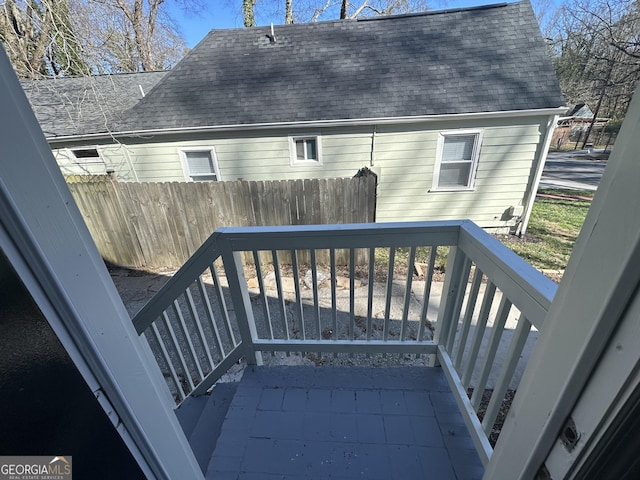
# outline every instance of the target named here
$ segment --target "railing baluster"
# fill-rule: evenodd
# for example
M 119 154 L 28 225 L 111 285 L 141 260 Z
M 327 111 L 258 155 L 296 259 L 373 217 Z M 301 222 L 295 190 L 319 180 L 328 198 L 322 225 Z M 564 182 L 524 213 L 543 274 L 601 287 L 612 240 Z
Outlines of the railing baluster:
M 330 277 L 331 299 L 331 307 L 332 329 L 331 337 L 335 340 L 339 339 L 338 338 L 337 308 L 337 296 L 336 292 L 337 288 L 336 273 L 336 264 L 335 249 L 331 247 L 330 252 Z
M 272 250 L 272 259 L 276 283 L 277 294 L 278 298 L 278 303 L 280 310 L 281 319 L 283 331 L 283 334 L 288 341 L 290 339 L 288 325 L 284 295 L 282 285 L 282 281 L 279 262 L 278 255 L 276 250 Z
M 349 282 L 350 318 L 350 334 L 348 338 L 355 339 L 355 249 L 350 247 L 349 252 Z
M 531 323 L 522 314 L 518 321 L 509 350 L 507 354 L 507 360 L 503 367 L 495 386 L 494 391 L 484 416 L 482 424 L 484 431 L 489 434 L 493 426 L 503 400 L 507 391 L 525 345 L 531 328 Z
M 437 254 L 437 246 L 432 246 L 430 249 L 428 271 L 425 278 L 425 285 L 423 295 L 423 304 L 421 312 L 417 340 L 420 341 L 424 338 L 424 331 L 427 321 L 427 315 L 428 313 L 430 296 Z
M 473 407 L 477 410 L 482 399 L 482 395 L 491 372 L 502 335 L 511 307 L 511 303 L 503 293 L 500 303 L 498 311 L 493 323 L 491 333 L 488 344 L 485 351 L 484 360 L 484 364 L 481 369 L 471 400 Z
M 475 368 L 475 365 L 481 345 L 483 336 L 490 313 L 494 298 L 496 289 L 492 282 L 488 282 L 485 291 L 479 317 L 475 328 L 474 337 L 471 346 L 467 363 L 462 373 L 462 384 L 466 390 L 469 386 L 471 377 Z
M 371 247 L 369 250 L 369 269 L 368 274 L 367 297 L 367 324 L 366 339 L 369 340 L 371 339 L 372 322 L 373 312 L 373 295 L 375 275 L 375 248 Z
M 271 316 L 269 307 L 268 302 L 268 298 L 267 293 L 264 282 L 262 269 L 261 264 L 260 256 L 259 251 L 255 250 L 253 251 L 254 265 L 256 270 L 256 274 L 260 293 L 262 297 L 262 302 L 266 323 L 269 333 L 270 338 L 273 340 L 274 338 L 273 328 Z
M 457 345 L 457 349 L 455 352 L 454 365 L 457 370 L 460 366 L 462 361 L 469 332 L 477 302 L 477 298 L 483 277 L 483 273 L 480 269 L 476 267 L 470 291 L 468 296 L 466 310 L 463 319 L 462 327 Z
M 471 262 L 462 250 L 452 245 L 449 250 L 446 271 L 445 281 L 443 287 L 441 300 L 438 312 L 438 316 L 434 338 L 437 344 L 444 346 L 448 354 L 450 354 L 453 343 L 465 293 L 467 286 L 468 278 Z M 433 357 L 430 362 L 430 366 L 435 366 L 437 362 L 437 358 Z
M 188 354 L 198 373 L 198 382 L 202 381 L 204 375 L 198 358 L 195 349 L 190 333 L 187 328 L 180 304 L 176 298 L 173 303 L 174 314 L 178 320 L 178 325 L 182 334 L 186 341 Z M 183 293 L 183 297 L 187 302 L 186 293 Z
M 162 315 L 163 320 L 166 331 L 168 332 L 173 345 L 174 352 L 176 353 L 181 364 L 184 376 L 185 376 L 191 391 L 195 388 L 190 372 L 188 368 L 184 357 L 181 350 L 170 320 L 165 310 Z
M 255 349 L 255 342 L 258 338 L 255 321 L 243 268 L 241 253 L 232 250 L 227 242 L 224 242 L 222 246 L 222 256 L 235 315 L 243 346 L 243 350 L 247 363 L 251 365 L 262 365 L 262 352 Z
M 416 254 L 416 247 L 413 245 L 410 249 L 407 271 L 407 277 L 405 287 L 405 295 L 404 302 L 400 335 L 400 340 L 405 341 L 408 327 L 408 317 L 411 299 L 412 290 L 413 272 Z
M 299 321 L 300 332 L 303 340 L 306 338 L 305 331 L 304 321 L 303 306 L 301 296 L 300 284 L 299 269 L 297 257 L 297 250 L 291 250 L 290 253 L 292 261 L 293 277 L 297 310 Z
M 190 289 L 187 289 L 185 293 L 187 298 L 187 305 L 191 316 L 194 321 L 198 334 L 198 336 L 202 345 L 211 369 L 211 371 L 214 367 L 214 361 L 205 336 L 200 318 L 192 295 Z M 195 283 L 199 286 L 200 278 L 199 276 Z
M 215 318 L 208 295 L 206 289 L 204 282 L 201 277 L 198 277 L 197 285 L 200 296 L 204 304 L 205 309 L 205 313 L 210 323 L 210 325 L 214 334 L 214 340 L 217 347 L 222 357 L 226 356 L 225 350 L 219 332 L 218 327 L 216 323 Z M 234 347 L 231 345 L 231 349 Z
M 454 344 L 461 313 L 468 285 L 468 280 L 472 264 L 471 260 L 465 254 L 464 262 L 461 274 L 460 284 L 455 297 L 455 302 L 452 309 L 450 322 L 447 339 L 445 345 L 448 352 L 452 352 Z
M 156 322 L 151 323 L 151 330 L 153 334 L 154 338 L 160 349 L 172 379 L 176 387 L 180 400 L 186 399 L 186 394 L 182 385 L 178 377 L 175 369 L 171 360 L 165 344 L 160 335 Z
M 214 290 L 215 292 L 224 317 L 224 323 L 225 329 L 234 347 L 238 345 L 238 343 L 235 338 L 228 311 L 218 272 L 214 261 L 209 268 L 212 275 L 212 279 L 214 286 Z
M 311 249 L 310 253 L 311 261 L 312 276 L 313 298 L 313 306 L 315 315 L 316 323 L 316 339 L 318 340 L 322 339 L 321 323 L 320 312 L 319 300 L 318 287 L 318 279 L 316 258 L 316 254 L 315 249 Z
M 393 283 L 395 256 L 396 251 L 395 247 L 390 247 L 389 251 L 389 255 L 386 290 L 385 309 L 384 321 L 383 338 L 384 340 L 388 340 L 390 325 L 390 314 L 392 297 L 393 289 Z

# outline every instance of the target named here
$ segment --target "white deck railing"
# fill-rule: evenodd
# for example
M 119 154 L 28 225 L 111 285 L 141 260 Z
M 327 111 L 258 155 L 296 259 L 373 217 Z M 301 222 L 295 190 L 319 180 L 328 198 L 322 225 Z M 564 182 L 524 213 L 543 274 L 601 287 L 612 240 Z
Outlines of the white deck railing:
M 261 363 L 263 352 L 303 352 L 315 355 L 338 354 L 431 355 L 431 365 L 442 365 L 481 458 L 486 465 L 493 450 L 488 439 L 507 389 L 516 389 L 518 379 L 514 375 L 532 326 L 540 330 L 557 285 L 470 221 L 416 223 L 278 227 L 225 228 L 217 230 L 132 320 L 139 334 L 144 333 L 178 402 L 190 395 L 203 395 L 232 365 L 244 357 L 249 364 Z M 493 391 L 481 423 L 477 413 L 489 379 Z M 425 270 L 424 275 L 414 279 L 414 265 L 417 261 Z M 446 268 L 436 265 L 446 255 Z

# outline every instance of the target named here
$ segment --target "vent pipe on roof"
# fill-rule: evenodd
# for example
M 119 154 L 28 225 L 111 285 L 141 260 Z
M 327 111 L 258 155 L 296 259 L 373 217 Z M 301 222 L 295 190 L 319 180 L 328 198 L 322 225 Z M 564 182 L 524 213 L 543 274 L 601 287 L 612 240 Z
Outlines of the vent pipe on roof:
M 271 34 L 269 38 L 270 38 L 271 43 L 276 43 L 276 39 L 274 30 L 274 26 L 272 22 L 271 24 Z
M 138 86 L 141 94 L 143 96 L 141 97 L 145 97 L 145 93 L 143 89 L 142 85 L 139 84 Z

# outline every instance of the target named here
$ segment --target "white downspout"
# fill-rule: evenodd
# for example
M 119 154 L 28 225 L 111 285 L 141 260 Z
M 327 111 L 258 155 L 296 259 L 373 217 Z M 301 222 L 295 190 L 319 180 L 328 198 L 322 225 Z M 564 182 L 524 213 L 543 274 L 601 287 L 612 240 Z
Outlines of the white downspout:
M 537 192 L 545 164 L 553 133 L 559 117 L 559 115 L 553 115 L 548 122 L 544 142 L 538 158 L 537 167 L 532 185 L 529 192 L 529 196 L 526 202 L 522 220 L 518 233 L 520 235 L 524 235 L 528 226 L 529 221 L 533 205 L 535 201 Z

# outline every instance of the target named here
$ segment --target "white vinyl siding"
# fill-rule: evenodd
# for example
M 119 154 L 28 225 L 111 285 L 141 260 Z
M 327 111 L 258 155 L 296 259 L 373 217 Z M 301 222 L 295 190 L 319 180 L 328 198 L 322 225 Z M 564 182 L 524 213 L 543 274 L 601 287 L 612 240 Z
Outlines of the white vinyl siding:
M 468 190 L 473 189 L 476 169 L 479 155 L 481 140 L 481 132 L 441 132 L 438 139 L 438 147 L 432 187 L 434 191 L 451 190 Z
M 214 148 L 206 149 L 189 148 L 191 149 L 181 149 L 179 152 L 182 158 L 186 177 L 190 181 L 219 181 L 220 179 Z
M 504 228 L 514 225 L 516 220 L 505 215 L 510 206 L 521 205 L 530 183 L 539 143 L 545 134 L 548 116 L 529 117 L 381 125 L 369 126 L 330 127 L 295 135 L 288 129 L 206 133 L 197 138 L 185 136 L 123 139 L 123 145 L 102 145 L 100 149 L 109 169 L 115 169 L 119 181 L 166 182 L 188 180 L 183 165 L 175 150 L 209 150 L 215 144 L 215 156 L 222 181 L 246 180 L 260 181 L 318 178 L 353 177 L 360 168 L 367 166 L 378 174 L 376 220 L 380 222 L 442 220 L 468 218 L 487 228 Z M 440 132 L 483 132 L 472 189 L 432 191 Z M 322 165 L 312 162 L 291 167 L 291 137 L 306 137 L 319 135 Z M 61 167 L 63 158 L 57 157 Z
M 289 136 L 290 162 L 291 166 L 299 166 L 322 165 L 321 149 L 320 140 L 320 136 L 316 135 L 306 135 L 302 136 Z

